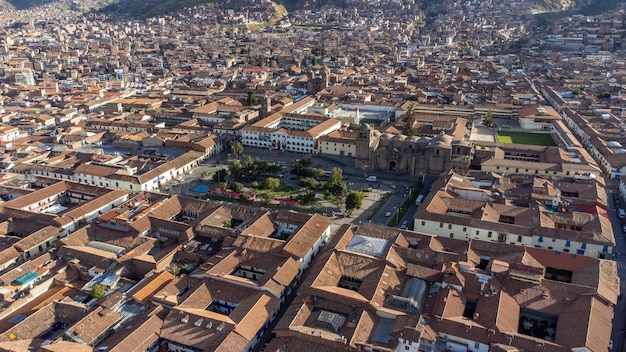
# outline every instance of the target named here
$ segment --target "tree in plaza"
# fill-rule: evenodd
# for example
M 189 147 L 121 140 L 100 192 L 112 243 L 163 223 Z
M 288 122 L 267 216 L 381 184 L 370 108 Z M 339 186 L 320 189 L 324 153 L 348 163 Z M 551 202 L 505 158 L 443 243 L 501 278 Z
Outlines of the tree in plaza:
M 345 195 L 347 190 L 347 186 L 345 181 L 343 181 L 342 169 L 334 167 L 331 171 L 328 182 L 326 184 L 326 191 L 330 194 L 336 197 L 341 197 Z
M 280 180 L 276 178 L 272 177 L 268 177 L 265 181 L 265 188 L 270 190 L 274 190 L 280 187 Z
M 244 185 L 242 183 L 238 182 L 234 182 L 231 187 L 233 191 L 238 192 L 242 192 L 244 187 Z
M 267 191 L 262 191 L 257 193 L 257 197 L 263 199 L 266 203 L 270 203 L 273 199 L 274 197 L 272 193 Z
M 291 163 L 292 168 L 291 173 L 300 176 L 304 176 L 306 177 L 311 175 L 304 175 L 304 173 L 310 169 L 311 169 L 311 161 L 307 159 L 296 159 L 298 160 L 293 160 Z
M 235 155 L 237 157 L 244 152 L 243 144 L 240 142 L 235 142 L 231 144 L 231 153 Z
M 315 199 L 316 194 L 314 190 L 308 189 L 305 193 L 298 196 L 297 199 L 303 204 L 308 204 L 312 203 Z
M 222 168 L 218 170 L 213 174 L 212 179 L 214 182 L 218 182 L 219 183 L 225 181 L 228 172 L 227 170 Z
M 331 169 L 331 171 L 328 182 L 332 184 L 339 184 L 343 182 L 344 182 L 343 179 L 342 169 L 335 167 Z
M 242 178 L 243 169 L 244 169 L 242 164 L 240 160 L 236 159 L 232 159 L 228 161 L 228 172 L 235 181 L 240 181 Z
M 311 177 L 305 177 L 299 179 L 299 185 L 304 188 L 311 190 L 315 190 L 319 188 L 320 186 L 320 182 Z
M 345 201 L 346 213 L 351 214 L 353 210 L 358 209 L 362 206 L 362 202 L 364 197 L 364 192 L 350 191 L 347 195 Z
M 237 200 L 241 203 L 250 203 L 251 201 L 251 199 L 249 195 L 244 193 L 241 193 L 238 198 Z

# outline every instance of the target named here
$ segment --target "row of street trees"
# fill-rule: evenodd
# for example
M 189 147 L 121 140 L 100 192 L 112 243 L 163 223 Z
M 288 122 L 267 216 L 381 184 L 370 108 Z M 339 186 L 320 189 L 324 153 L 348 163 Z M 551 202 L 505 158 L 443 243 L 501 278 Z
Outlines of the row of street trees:
M 310 160 L 306 159 L 301 159 L 292 161 L 292 168 L 291 173 L 298 176 L 300 186 L 307 189 L 306 193 L 302 196 L 301 202 L 306 203 L 313 200 L 317 191 L 322 191 L 331 200 L 345 200 L 346 213 L 350 215 L 352 211 L 361 207 L 364 197 L 364 193 L 355 191 L 348 191 L 347 185 L 344 179 L 342 169 L 336 167 L 331 169 L 329 173 L 319 168 L 314 168 Z

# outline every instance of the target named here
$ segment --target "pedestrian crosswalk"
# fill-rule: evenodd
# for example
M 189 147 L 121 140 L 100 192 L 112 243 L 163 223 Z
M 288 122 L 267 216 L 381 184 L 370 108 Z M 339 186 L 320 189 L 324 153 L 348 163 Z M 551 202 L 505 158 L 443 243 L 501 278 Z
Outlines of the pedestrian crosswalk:
M 626 262 L 621 261 L 617 261 L 618 269 L 621 270 L 626 270 Z

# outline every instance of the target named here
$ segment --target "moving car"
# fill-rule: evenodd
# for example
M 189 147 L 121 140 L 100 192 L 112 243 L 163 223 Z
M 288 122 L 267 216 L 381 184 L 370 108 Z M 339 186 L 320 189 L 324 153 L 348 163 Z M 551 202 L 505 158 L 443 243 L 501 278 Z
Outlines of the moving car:
M 386 212 L 385 215 L 385 217 L 389 217 L 393 214 L 390 212 Z

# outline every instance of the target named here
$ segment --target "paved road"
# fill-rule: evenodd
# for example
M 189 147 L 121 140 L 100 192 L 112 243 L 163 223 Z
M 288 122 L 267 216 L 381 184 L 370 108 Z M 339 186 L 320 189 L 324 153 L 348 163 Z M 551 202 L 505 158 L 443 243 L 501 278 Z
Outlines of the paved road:
M 620 293 L 623 294 L 626 287 L 626 239 L 622 229 L 622 220 L 618 218 L 616 210 L 617 208 L 614 201 L 613 194 L 617 193 L 617 187 L 606 187 L 611 194 L 609 194 L 609 215 L 615 236 L 616 244 L 614 252 L 619 253 L 616 257 L 616 261 L 618 266 L 618 274 L 620 278 Z M 613 351 L 626 351 L 626 343 L 625 345 L 626 334 L 624 331 L 626 328 L 626 300 L 620 299 L 614 309 L 614 314 L 612 335 L 613 345 Z M 621 204 L 624 204 L 623 199 Z

